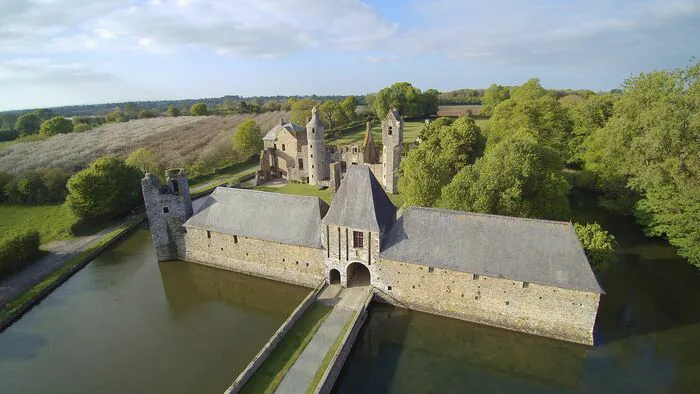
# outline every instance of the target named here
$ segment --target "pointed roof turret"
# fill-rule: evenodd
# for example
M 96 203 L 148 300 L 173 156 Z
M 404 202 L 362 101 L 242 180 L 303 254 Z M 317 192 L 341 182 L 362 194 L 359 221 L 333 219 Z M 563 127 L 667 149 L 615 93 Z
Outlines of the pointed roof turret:
M 371 122 L 367 122 L 363 146 L 363 153 L 364 163 L 369 164 L 378 164 L 379 160 L 371 129 Z
M 306 128 L 308 129 L 312 128 L 319 129 L 323 129 L 323 126 L 324 127 L 322 123 L 316 106 L 315 105 L 312 109 L 312 115 L 311 120 L 307 123 Z
M 398 111 L 394 108 L 391 108 L 388 112 L 386 118 L 392 118 L 398 122 L 399 121 L 401 121 L 401 116 Z
M 332 225 L 361 230 L 366 230 L 384 233 L 389 229 L 396 219 L 396 208 L 387 195 L 368 167 L 363 165 L 349 166 L 345 176 L 327 214 L 321 223 L 325 225 Z

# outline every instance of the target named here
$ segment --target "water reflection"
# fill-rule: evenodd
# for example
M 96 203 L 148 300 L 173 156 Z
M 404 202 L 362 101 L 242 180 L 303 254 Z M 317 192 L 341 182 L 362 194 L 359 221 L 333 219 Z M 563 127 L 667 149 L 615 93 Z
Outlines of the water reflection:
M 618 243 L 618 261 L 598 277 L 606 292 L 599 309 L 595 333 L 596 347 L 585 347 L 381 305 L 374 307 L 335 387 L 338 393 L 385 393 L 546 392 L 628 393 L 695 392 L 700 385 L 700 299 L 698 270 L 676 255 L 675 249 L 662 240 L 646 238 L 640 227 L 630 218 L 613 215 L 594 205 L 585 197 L 572 199 L 573 221 L 598 222 L 616 236 Z
M 21 319 L 0 335 L 0 393 L 150 393 L 159 392 L 178 393 L 223 392 L 289 314 L 310 290 L 203 266 L 181 262 L 156 263 L 149 231 L 145 227 L 87 266 Z

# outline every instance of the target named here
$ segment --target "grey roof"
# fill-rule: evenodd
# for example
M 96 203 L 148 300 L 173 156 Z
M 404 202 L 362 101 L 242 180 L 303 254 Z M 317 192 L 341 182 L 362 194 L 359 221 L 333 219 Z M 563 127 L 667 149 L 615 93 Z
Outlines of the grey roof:
M 218 187 L 207 199 L 201 209 L 183 225 L 188 228 L 193 228 L 281 243 L 319 248 L 321 247 L 321 219 L 328 209 L 328 205 L 317 197 L 297 196 L 276 193 L 230 188 Z
M 267 132 L 263 138 L 263 140 L 275 140 L 278 136 L 281 131 L 285 129 L 297 137 L 297 133 L 302 133 L 306 130 L 301 126 L 294 123 L 289 122 L 287 123 L 281 123 L 276 125 L 272 129 Z
M 323 124 L 318 114 L 318 111 L 315 105 L 312 109 L 312 115 L 311 119 L 306 126 L 306 128 L 324 129 L 323 128 Z
M 389 110 L 385 119 L 389 119 L 392 118 L 396 120 L 396 121 L 400 121 L 401 119 L 401 117 L 399 113 L 396 109 L 393 108 Z
M 323 224 L 332 225 L 379 232 L 387 231 L 396 218 L 396 208 L 392 203 L 385 192 L 368 167 L 363 165 L 348 166 L 348 170 L 333 200 L 327 215 L 323 220 Z
M 603 293 L 592 271 L 571 223 L 452 211 L 439 209 L 411 207 L 406 210 L 386 236 L 379 256 L 384 258 L 482 275 L 596 293 Z

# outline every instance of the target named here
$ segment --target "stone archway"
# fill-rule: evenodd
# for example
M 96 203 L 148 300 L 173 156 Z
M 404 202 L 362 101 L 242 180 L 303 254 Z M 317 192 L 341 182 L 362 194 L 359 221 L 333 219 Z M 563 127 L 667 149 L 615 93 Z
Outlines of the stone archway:
M 364 265 L 355 261 L 347 266 L 347 287 L 370 286 L 371 282 L 371 275 L 369 269 Z
M 340 284 L 341 279 L 340 274 L 340 272 L 336 269 L 331 269 L 329 273 L 329 282 L 331 285 L 336 284 Z

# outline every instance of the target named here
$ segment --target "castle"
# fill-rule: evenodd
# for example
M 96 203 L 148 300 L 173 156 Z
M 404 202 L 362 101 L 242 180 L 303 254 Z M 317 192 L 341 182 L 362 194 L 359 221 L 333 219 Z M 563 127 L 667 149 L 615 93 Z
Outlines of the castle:
M 382 152 L 379 156 L 368 122 L 363 145 L 356 144 L 334 147 L 325 145 L 324 128 L 316 107 L 313 107 L 311 119 L 305 127 L 282 120 L 263 136 L 263 150 L 260 155 L 260 169 L 256 175 L 256 185 L 277 178 L 308 183 L 314 185 L 329 186 L 336 191 L 343 173 L 347 171 L 348 165 L 367 165 L 379 180 L 388 193 L 397 193 L 398 173 L 402 155 L 404 123 L 403 119 L 396 110 L 391 109 L 381 123 L 382 131 Z
M 161 186 L 157 177 L 147 174 L 141 183 L 158 260 L 180 259 L 312 288 L 322 281 L 343 286 L 372 286 L 377 297 L 392 304 L 420 311 L 583 344 L 592 344 L 595 320 L 602 291 L 591 269 L 571 223 L 471 213 L 430 208 L 408 207 L 400 216 L 374 173 L 369 165 L 350 165 L 330 206 L 317 197 L 297 196 L 242 189 L 220 187 L 207 197 L 199 211 L 194 213 L 184 170 L 169 171 L 167 185 Z M 319 169 L 308 173 L 321 179 L 324 169 Z M 327 158 L 315 156 L 321 162 Z

